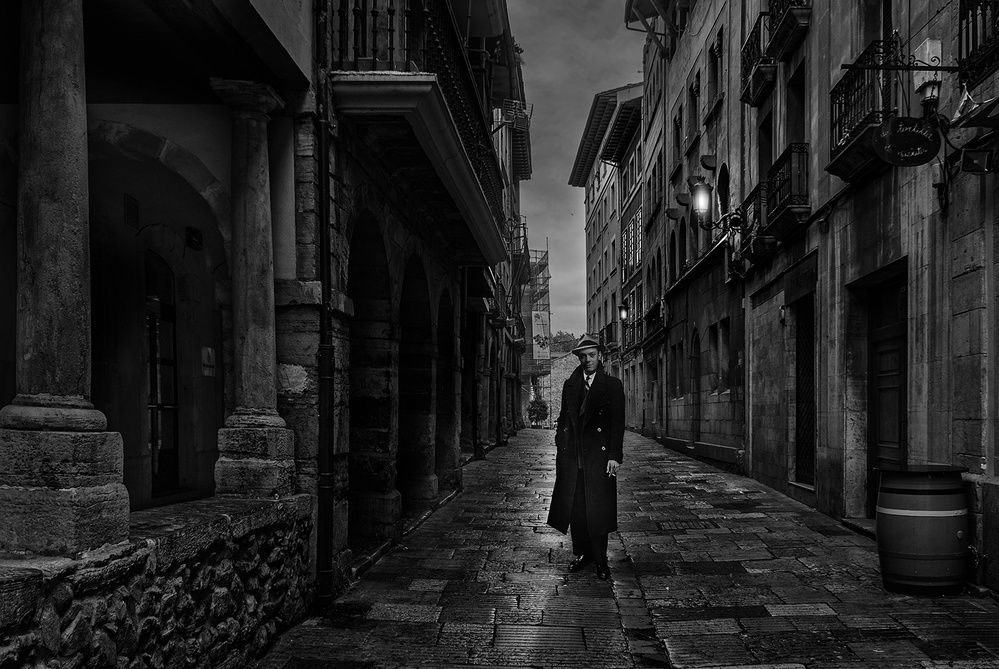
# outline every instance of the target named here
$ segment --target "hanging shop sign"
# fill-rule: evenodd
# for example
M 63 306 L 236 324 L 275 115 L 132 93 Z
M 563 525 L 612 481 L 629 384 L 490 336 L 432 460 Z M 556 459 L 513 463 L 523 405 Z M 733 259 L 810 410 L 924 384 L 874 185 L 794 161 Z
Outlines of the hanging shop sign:
M 872 142 L 874 151 L 880 158 L 891 165 L 902 166 L 915 166 L 927 164 L 937 155 L 941 145 L 940 132 L 925 119 L 909 117 L 896 117 L 884 121 L 875 131 Z

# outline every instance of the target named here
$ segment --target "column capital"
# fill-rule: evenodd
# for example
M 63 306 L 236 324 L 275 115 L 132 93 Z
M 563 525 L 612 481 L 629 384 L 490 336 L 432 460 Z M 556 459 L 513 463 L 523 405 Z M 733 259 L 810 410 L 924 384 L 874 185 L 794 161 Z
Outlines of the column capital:
M 210 83 L 213 91 L 235 112 L 245 112 L 262 114 L 266 115 L 273 111 L 284 107 L 284 102 L 275 92 L 271 86 L 262 83 L 245 80 L 237 80 L 212 77 Z

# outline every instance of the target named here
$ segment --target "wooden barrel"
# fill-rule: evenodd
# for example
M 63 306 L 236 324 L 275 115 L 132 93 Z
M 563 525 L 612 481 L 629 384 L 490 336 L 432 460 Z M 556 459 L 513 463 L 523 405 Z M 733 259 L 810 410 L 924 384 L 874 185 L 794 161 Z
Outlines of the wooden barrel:
M 969 516 L 961 473 L 965 468 L 925 465 L 896 470 L 882 469 L 877 504 L 876 533 L 882 577 L 885 588 L 891 591 L 913 594 L 957 594 L 964 586 L 970 536 Z

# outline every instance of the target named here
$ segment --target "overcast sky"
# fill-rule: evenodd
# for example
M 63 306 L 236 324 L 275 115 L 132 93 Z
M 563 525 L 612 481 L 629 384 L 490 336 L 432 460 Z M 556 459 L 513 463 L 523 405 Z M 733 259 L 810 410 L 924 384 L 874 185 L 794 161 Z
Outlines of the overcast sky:
M 582 189 L 567 186 L 571 169 L 594 94 L 641 80 L 643 34 L 624 29 L 624 0 L 507 0 L 513 37 L 524 50 L 524 73 L 527 101 L 534 105 L 531 128 L 533 172 L 531 180 L 522 183 L 521 213 L 527 216 L 530 249 L 544 250 L 547 237 L 551 266 L 551 330 L 582 335 L 585 329 L 585 213 Z

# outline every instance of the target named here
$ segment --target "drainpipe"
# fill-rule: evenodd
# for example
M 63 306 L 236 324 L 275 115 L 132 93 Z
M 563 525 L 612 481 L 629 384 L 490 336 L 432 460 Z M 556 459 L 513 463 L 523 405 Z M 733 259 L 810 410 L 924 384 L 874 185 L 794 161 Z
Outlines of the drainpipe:
M 332 515 L 334 492 L 332 433 L 335 365 L 331 312 L 331 272 L 329 160 L 329 113 L 326 79 L 328 71 L 327 41 L 330 0 L 316 2 L 315 37 L 317 41 L 319 74 L 317 78 L 315 132 L 317 137 L 318 171 L 317 205 L 318 223 L 317 247 L 321 292 L 318 357 L 318 453 L 317 526 L 317 604 L 323 611 L 332 603 L 334 578 L 332 540 Z

